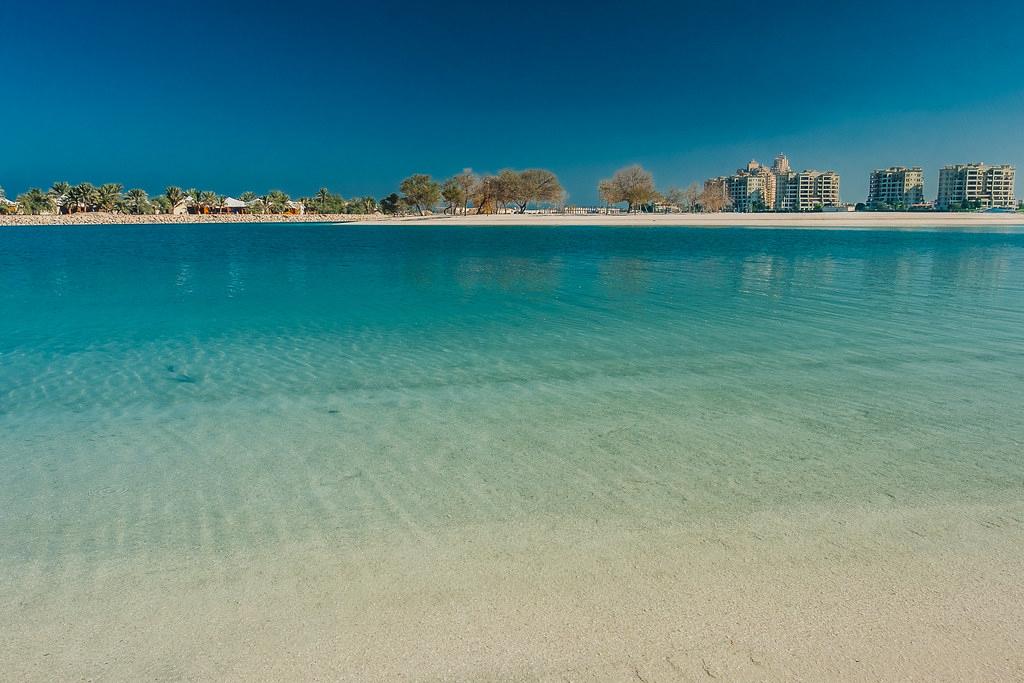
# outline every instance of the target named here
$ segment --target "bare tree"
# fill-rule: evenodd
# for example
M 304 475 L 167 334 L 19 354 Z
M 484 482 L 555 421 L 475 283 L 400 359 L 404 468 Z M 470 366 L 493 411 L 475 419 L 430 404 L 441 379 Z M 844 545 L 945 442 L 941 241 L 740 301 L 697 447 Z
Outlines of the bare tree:
M 515 198 L 520 194 L 521 178 L 517 172 L 509 169 L 502 169 L 496 178 L 494 183 L 495 197 L 498 206 L 503 213 L 508 211 L 509 204 L 515 202 Z
M 690 212 L 694 211 L 700 191 L 697 183 L 693 183 L 685 188 L 672 187 L 665 193 L 664 197 L 667 204 L 677 207 L 681 212 Z
M 611 205 L 625 201 L 617 185 L 610 179 L 606 179 L 599 182 L 598 187 L 598 192 L 599 196 L 606 206 L 606 213 L 608 213 Z
M 518 173 L 518 180 L 511 185 L 512 193 L 512 198 L 516 205 L 518 213 L 523 214 L 531 202 L 542 203 L 552 203 L 561 201 L 565 193 L 555 174 L 545 169 L 528 169 Z
M 683 200 L 686 205 L 686 210 L 692 212 L 696 211 L 697 199 L 700 192 L 700 187 L 696 182 L 692 183 L 683 190 Z
M 720 179 L 712 179 L 705 182 L 704 189 L 697 198 L 696 202 L 704 212 L 721 212 L 728 208 L 732 205 L 724 180 Z
M 618 170 L 611 179 L 601 181 L 598 186 L 599 193 L 607 205 L 626 201 L 630 212 L 642 210 L 643 206 L 650 203 L 659 197 L 654 185 L 653 176 L 639 165 L 633 165 Z
M 480 179 L 471 169 L 467 168 L 457 175 L 452 179 L 459 185 L 463 194 L 463 198 L 462 211 L 463 215 L 467 215 L 469 203 L 477 192 L 480 184 Z

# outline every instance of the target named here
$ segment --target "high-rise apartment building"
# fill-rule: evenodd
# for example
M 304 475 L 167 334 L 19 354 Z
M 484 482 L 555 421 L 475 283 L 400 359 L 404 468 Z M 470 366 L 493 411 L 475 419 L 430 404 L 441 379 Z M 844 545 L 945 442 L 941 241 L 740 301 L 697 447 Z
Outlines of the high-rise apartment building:
M 776 189 L 776 176 L 767 168 L 753 160 L 747 164 L 746 169 L 738 169 L 735 175 L 723 177 L 733 209 L 738 212 L 765 211 L 774 209 Z
M 1009 165 L 988 166 L 982 163 L 947 165 L 940 170 L 936 208 L 942 210 L 973 207 L 982 208 L 1001 208 L 1012 209 L 1016 207 L 1014 192 L 1015 168 Z
M 923 182 L 923 173 L 920 167 L 891 167 L 872 171 L 870 178 L 869 193 L 867 204 L 872 206 L 887 205 L 893 208 L 907 208 L 924 202 Z
M 807 170 L 799 172 L 791 171 L 777 175 L 775 211 L 812 211 L 827 207 L 835 207 L 840 205 L 840 177 L 835 171 L 824 171 Z
M 714 178 L 705 183 L 705 188 L 712 187 L 729 198 L 732 210 L 739 212 L 764 211 L 809 211 L 839 205 L 839 175 L 832 171 L 811 171 L 795 172 L 791 170 L 789 161 L 784 154 L 778 154 L 770 169 L 753 160 L 743 169 L 738 169 L 734 175 Z
M 787 173 L 791 170 L 790 167 L 789 161 L 785 154 L 781 153 L 775 157 L 772 170 L 776 175 Z

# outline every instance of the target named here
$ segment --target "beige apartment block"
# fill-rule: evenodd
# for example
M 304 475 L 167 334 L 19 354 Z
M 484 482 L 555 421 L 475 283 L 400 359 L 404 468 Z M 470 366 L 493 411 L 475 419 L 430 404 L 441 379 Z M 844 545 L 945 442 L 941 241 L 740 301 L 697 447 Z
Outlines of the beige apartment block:
M 966 203 L 976 204 L 978 208 L 1001 208 L 1012 209 L 1016 207 L 1014 188 L 1015 178 L 1015 168 L 1008 164 L 989 166 L 983 163 L 948 165 L 940 169 L 936 209 L 945 210 L 961 207 Z
M 873 170 L 870 177 L 869 194 L 866 204 L 875 205 L 886 204 L 893 208 L 900 207 L 907 208 L 924 202 L 923 173 L 921 167 L 888 167 L 890 168 Z
M 839 175 L 832 171 L 821 172 L 810 170 L 799 172 L 792 171 L 787 157 L 782 153 L 775 157 L 771 169 L 754 160 L 750 161 L 745 168 L 738 169 L 735 174 L 709 179 L 704 186 L 720 187 L 730 200 L 732 210 L 738 212 L 771 211 L 811 211 L 839 205 Z
M 790 171 L 777 176 L 776 211 L 813 211 L 827 207 L 835 207 L 840 205 L 840 176 L 833 171 L 806 170 L 799 172 Z
M 776 189 L 776 176 L 767 168 L 752 159 L 745 169 L 738 169 L 735 175 L 723 177 L 731 201 L 733 210 L 738 212 L 769 211 L 774 209 Z

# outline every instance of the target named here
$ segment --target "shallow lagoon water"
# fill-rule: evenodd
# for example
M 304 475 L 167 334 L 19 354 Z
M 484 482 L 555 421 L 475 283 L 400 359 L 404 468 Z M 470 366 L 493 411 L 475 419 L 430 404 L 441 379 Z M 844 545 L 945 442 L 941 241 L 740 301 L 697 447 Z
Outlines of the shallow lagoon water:
M 560 600 L 608 579 L 629 553 L 646 553 L 654 568 L 676 553 L 707 552 L 703 544 L 755 543 L 772 530 L 803 548 L 828 540 L 845 560 L 870 562 L 871 543 L 852 519 L 922 517 L 946 532 L 956 524 L 958 549 L 1002 558 L 1021 537 L 1024 465 L 1024 234 L 714 229 L 385 227 L 233 225 L 6 229 L 0 236 L 0 483 L 2 592 L 16 633 L 5 659 L 15 672 L 175 677 L 259 673 L 255 668 L 189 669 L 173 650 L 160 656 L 160 669 L 138 669 L 139 652 L 106 653 L 85 665 L 80 648 L 52 670 L 30 642 L 88 642 L 90 632 L 133 624 L 126 610 L 99 610 L 96 596 L 151 594 L 154 568 L 176 568 L 161 609 L 190 604 L 216 586 L 236 599 L 214 611 L 226 623 L 240 618 L 236 578 L 271 601 L 289 576 L 284 559 L 306 569 L 321 587 L 347 571 L 359 572 L 360 599 L 388 585 L 449 580 L 446 552 L 479 569 L 483 561 L 556 570 L 584 545 L 604 561 L 561 583 Z M 556 675 L 564 662 L 529 663 L 531 649 L 519 650 L 524 670 L 454 648 L 478 664 L 455 677 Z M 376 658 L 351 653 L 330 671 L 351 675 Z M 881 530 L 897 548 L 928 533 L 896 537 L 907 527 Z M 272 625 L 274 617 L 258 599 L 247 616 Z M 362 615 L 401 608 L 378 595 Z M 538 602 L 537 583 L 523 580 L 522 605 Z M 469 581 L 462 595 L 444 599 L 471 601 L 484 590 Z M 730 530 L 757 528 L 753 540 L 729 540 Z M 344 619 L 344 605 L 310 607 Z M 827 532 L 814 531 L 813 519 L 836 520 Z M 439 676 L 422 662 L 412 675 Z M 281 660 L 263 649 L 255 661 Z

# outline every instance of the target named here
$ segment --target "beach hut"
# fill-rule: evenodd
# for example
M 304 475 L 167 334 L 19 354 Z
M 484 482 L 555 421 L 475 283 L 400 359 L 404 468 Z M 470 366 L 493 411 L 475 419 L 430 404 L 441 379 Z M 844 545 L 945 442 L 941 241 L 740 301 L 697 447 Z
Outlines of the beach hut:
M 11 214 L 17 214 L 19 207 L 18 203 L 5 197 L 0 197 L 0 215 Z

